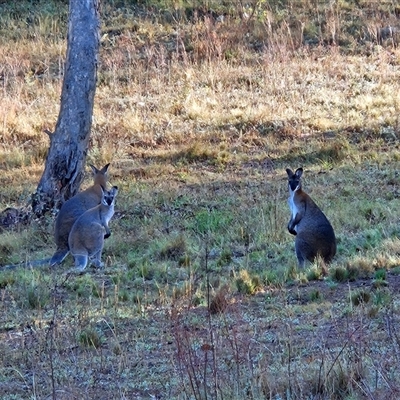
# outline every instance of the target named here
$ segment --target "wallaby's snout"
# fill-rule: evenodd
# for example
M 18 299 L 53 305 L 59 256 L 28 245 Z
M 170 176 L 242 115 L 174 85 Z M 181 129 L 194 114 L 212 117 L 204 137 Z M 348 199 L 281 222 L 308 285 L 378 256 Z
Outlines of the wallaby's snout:
M 301 178 L 303 173 L 303 168 L 298 168 L 294 173 L 290 168 L 286 169 L 288 177 L 289 198 L 288 201 L 291 212 L 291 218 L 288 224 L 288 231 L 292 234 L 296 236 L 295 243 L 295 248 L 299 266 L 302 268 L 307 260 L 313 262 L 317 256 L 321 256 L 322 260 L 327 264 L 331 261 L 336 253 L 336 240 L 333 228 L 328 219 L 307 193 L 302 190 Z
M 114 213 L 114 209 L 115 199 L 118 193 L 118 189 L 115 185 L 109 192 L 101 187 L 102 193 L 101 203 L 85 212 L 76 220 L 69 235 L 69 248 L 75 260 L 75 265 L 78 271 L 83 271 L 86 267 L 89 259 L 92 259 L 94 265 L 98 267 L 102 267 L 101 256 L 104 245 L 104 239 L 110 235 L 110 231 L 108 224 Z

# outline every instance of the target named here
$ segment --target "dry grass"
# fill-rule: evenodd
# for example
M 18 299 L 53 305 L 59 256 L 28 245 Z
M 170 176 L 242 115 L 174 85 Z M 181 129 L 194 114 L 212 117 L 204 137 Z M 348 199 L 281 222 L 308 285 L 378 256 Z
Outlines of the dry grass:
M 112 235 L 105 245 L 105 271 L 89 271 L 83 276 L 65 276 L 72 261 L 54 271 L 22 269 L 0 272 L 0 392 L 3 399 L 27 398 L 44 399 L 112 398 L 213 399 L 315 398 L 326 399 L 397 398 L 400 384 L 398 337 L 399 328 L 398 289 L 400 285 L 399 204 L 400 53 L 397 33 L 387 37 L 382 28 L 398 25 L 399 8 L 394 2 L 344 1 L 331 3 L 310 1 L 265 2 L 210 4 L 212 10 L 225 17 L 222 24 L 202 6 L 195 10 L 189 3 L 148 2 L 135 6 L 123 0 L 102 3 L 102 42 L 98 84 L 88 161 L 99 166 L 111 161 L 111 182 L 120 188 L 117 211 L 111 223 Z M 57 120 L 65 49 L 66 9 L 64 2 L 48 1 L 32 5 L 0 4 L 0 80 L 1 84 L 0 135 L 0 209 L 26 205 L 40 177 L 48 145 L 45 128 L 52 130 Z M 304 186 L 333 223 L 338 239 L 338 253 L 325 279 L 314 264 L 305 271 L 297 271 L 292 238 L 285 230 L 289 215 L 284 168 L 305 168 Z M 44 219 L 0 233 L 0 265 L 50 256 L 54 249 L 51 214 Z

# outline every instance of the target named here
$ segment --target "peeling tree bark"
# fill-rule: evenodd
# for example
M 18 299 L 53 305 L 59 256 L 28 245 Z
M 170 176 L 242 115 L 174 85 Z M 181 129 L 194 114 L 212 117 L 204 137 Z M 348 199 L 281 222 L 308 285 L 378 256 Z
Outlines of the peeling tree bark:
M 59 208 L 63 202 L 77 193 L 83 178 L 83 169 L 85 164 L 87 153 L 92 122 L 93 107 L 97 80 L 97 66 L 99 46 L 99 0 L 70 0 L 69 9 L 69 17 L 66 60 L 59 114 L 54 133 L 48 132 L 50 139 L 49 151 L 46 159 L 45 168 L 35 193 L 32 196 L 32 209 L 35 215 L 40 216 L 54 208 Z

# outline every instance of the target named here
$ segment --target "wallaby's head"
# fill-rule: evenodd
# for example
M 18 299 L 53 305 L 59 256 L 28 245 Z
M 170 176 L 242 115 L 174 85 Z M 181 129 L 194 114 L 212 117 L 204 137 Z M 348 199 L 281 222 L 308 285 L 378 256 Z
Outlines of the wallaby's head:
M 104 187 L 106 187 L 107 179 L 107 173 L 110 163 L 108 163 L 101 169 L 100 170 L 98 169 L 94 166 L 90 164 L 89 165 L 92 170 L 94 181 L 94 185 L 98 184 Z
M 102 185 L 101 187 L 102 191 L 102 195 L 101 204 L 108 207 L 114 204 L 118 191 L 118 187 L 117 186 L 113 186 L 108 192 Z
M 287 168 L 286 171 L 288 175 L 288 185 L 290 193 L 292 193 L 298 190 L 301 190 L 301 177 L 303 172 L 303 168 L 298 168 L 294 173 L 291 169 Z

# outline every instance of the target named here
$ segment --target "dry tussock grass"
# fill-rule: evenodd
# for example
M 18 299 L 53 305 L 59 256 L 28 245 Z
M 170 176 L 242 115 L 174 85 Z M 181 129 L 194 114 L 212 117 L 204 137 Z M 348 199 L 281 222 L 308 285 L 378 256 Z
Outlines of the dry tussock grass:
M 240 145 L 241 139 L 250 133 L 262 135 L 277 136 L 280 142 L 285 138 L 300 138 L 321 133 L 351 131 L 390 135 L 397 129 L 400 105 L 398 81 L 400 56 L 397 48 L 372 47 L 368 54 L 343 53 L 338 47 L 289 47 L 283 39 L 289 34 L 270 29 L 284 49 L 271 45 L 258 52 L 250 52 L 244 45 L 246 38 L 254 38 L 255 20 L 250 24 L 229 19 L 223 25 L 207 17 L 183 28 L 181 35 L 188 35 L 191 46 L 207 49 L 188 49 L 173 23 L 160 25 L 149 19 L 121 26 L 116 18 L 113 22 L 119 29 L 105 26 L 100 57 L 99 84 L 97 92 L 91 145 L 96 154 L 109 161 L 141 153 L 156 155 L 159 148 L 177 146 L 212 135 L 218 142 L 227 142 L 228 150 L 247 152 L 248 146 Z M 3 69 L 3 98 L 1 111 L 3 146 L 27 146 L 42 154 L 49 141 L 42 129 L 53 127 L 57 118 L 65 45 L 64 39 L 37 35 L 33 40 L 20 39 L 17 46 L 5 43 L 0 51 L 5 61 Z M 225 53 L 218 55 L 218 47 L 237 51 L 230 60 Z M 234 37 L 228 44 L 223 44 L 228 34 Z M 265 30 L 264 43 L 268 43 L 268 30 Z M 269 9 L 265 22 L 274 14 Z M 281 145 L 278 152 L 288 149 Z

